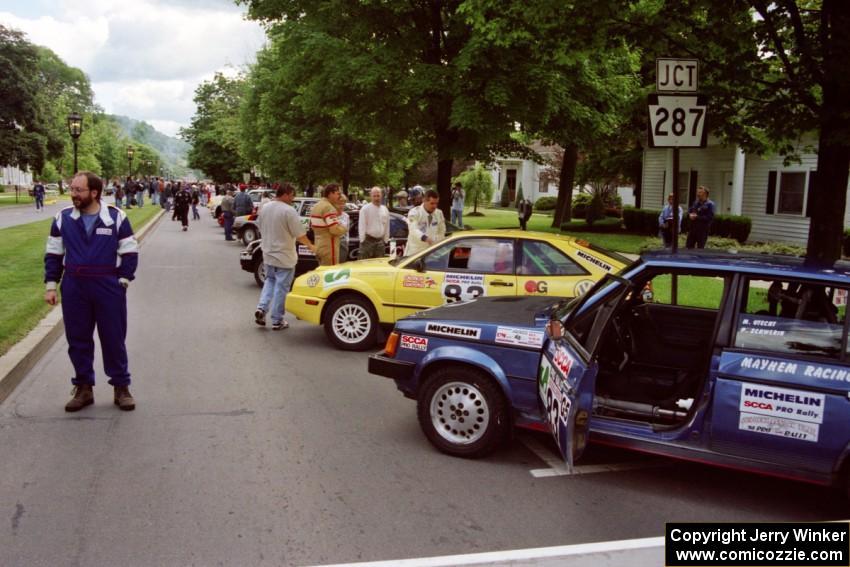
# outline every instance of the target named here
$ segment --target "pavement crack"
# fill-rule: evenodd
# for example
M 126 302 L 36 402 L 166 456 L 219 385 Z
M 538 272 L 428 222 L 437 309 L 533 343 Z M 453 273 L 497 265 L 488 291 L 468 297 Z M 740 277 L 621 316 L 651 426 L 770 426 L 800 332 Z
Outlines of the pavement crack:
M 15 512 L 11 519 L 12 531 L 12 535 L 17 535 L 17 531 L 19 526 L 20 521 L 23 516 L 25 512 L 24 506 L 19 501 L 16 505 Z

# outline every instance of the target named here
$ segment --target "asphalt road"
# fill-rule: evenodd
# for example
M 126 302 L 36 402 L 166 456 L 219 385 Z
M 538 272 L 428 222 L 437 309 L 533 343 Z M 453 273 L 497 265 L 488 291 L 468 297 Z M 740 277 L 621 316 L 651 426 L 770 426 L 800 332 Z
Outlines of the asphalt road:
M 662 536 L 665 521 L 807 521 L 845 518 L 847 502 L 820 487 L 688 464 L 648 460 L 626 452 L 594 449 L 578 475 L 560 476 L 553 448 L 544 434 L 523 433 L 491 457 L 473 462 L 436 453 L 419 431 L 413 402 L 403 398 L 389 380 L 366 373 L 366 353 L 343 353 L 329 347 L 320 328 L 297 322 L 280 333 L 255 326 L 252 315 L 259 294 L 251 276 L 238 267 L 239 245 L 227 243 L 207 213 L 184 234 L 167 216 L 142 245 L 140 269 L 129 291 L 130 326 L 128 345 L 137 410 L 123 414 L 112 404 L 111 389 L 100 376 L 95 405 L 73 415 L 64 412 L 72 372 L 64 339 L 59 340 L 0 409 L 0 565 L 123 565 L 296 565 L 407 558 Z
M 46 204 L 43 210 L 36 210 L 34 202 L 29 204 L 16 205 L 12 205 L 0 207 L 0 229 L 45 219 L 52 218 L 57 212 L 71 204 L 69 200 L 61 200 L 51 204 Z M 54 199 L 48 199 L 49 202 Z

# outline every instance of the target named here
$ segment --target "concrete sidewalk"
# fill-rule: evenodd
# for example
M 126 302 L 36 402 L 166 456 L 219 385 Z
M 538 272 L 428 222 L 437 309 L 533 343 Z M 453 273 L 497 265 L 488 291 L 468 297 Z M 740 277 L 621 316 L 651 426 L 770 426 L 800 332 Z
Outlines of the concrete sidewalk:
M 17 343 L 6 353 L 0 357 L 0 404 L 4 401 L 14 390 L 25 376 L 63 333 L 64 329 L 61 306 L 57 305 L 52 309 L 48 313 L 27 336 Z M 136 234 L 137 240 L 141 243 L 149 232 L 153 229 L 165 213 L 161 210 L 157 215 L 141 228 Z

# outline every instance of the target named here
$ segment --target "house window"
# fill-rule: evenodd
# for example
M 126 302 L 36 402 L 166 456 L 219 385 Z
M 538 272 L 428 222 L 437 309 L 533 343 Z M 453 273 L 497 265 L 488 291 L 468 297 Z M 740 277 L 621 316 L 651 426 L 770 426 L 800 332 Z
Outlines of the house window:
M 777 210 L 777 214 L 791 214 L 802 215 L 804 210 L 806 186 L 806 172 L 782 172 L 780 176 L 779 183 Z
M 548 182 L 545 178 L 541 178 L 539 181 L 539 193 L 548 193 Z

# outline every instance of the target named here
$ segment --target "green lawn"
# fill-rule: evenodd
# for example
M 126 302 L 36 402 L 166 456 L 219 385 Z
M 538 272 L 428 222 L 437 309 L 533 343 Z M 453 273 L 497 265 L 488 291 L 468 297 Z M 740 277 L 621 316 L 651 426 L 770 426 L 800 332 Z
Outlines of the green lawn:
M 528 223 L 529 230 L 569 235 L 580 239 L 584 239 L 594 244 L 613 251 L 637 254 L 647 237 L 624 233 L 610 233 L 576 232 L 563 233 L 559 230 L 550 226 L 552 222 L 552 214 L 534 213 Z M 488 229 L 519 228 L 518 218 L 515 209 L 479 209 L 485 216 L 479 217 L 469 216 L 470 210 L 464 212 L 463 223 L 477 229 Z M 574 221 L 576 225 L 583 224 L 583 221 Z
M 0 230 L 0 302 L 0 356 L 8 351 L 10 347 L 26 335 L 48 311 L 49 307 L 44 301 L 44 266 L 43 261 L 47 236 L 52 218 Z M 135 208 L 126 212 L 136 232 L 159 211 L 160 207 L 145 207 L 141 209 Z

